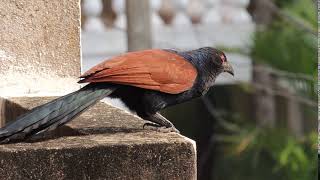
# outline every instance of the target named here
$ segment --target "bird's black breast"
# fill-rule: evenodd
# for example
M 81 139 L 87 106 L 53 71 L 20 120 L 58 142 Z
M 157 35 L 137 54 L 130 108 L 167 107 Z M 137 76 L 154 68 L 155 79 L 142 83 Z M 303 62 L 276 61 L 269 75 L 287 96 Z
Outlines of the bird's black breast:
M 169 106 L 182 103 L 189 100 L 202 95 L 200 91 L 197 91 L 193 88 L 187 91 L 177 94 L 170 94 L 157 91 L 149 90 L 136 87 L 121 85 L 116 91 L 108 97 L 114 98 L 118 98 L 132 111 L 136 112 L 137 114 L 142 116 L 146 114 L 153 114 Z

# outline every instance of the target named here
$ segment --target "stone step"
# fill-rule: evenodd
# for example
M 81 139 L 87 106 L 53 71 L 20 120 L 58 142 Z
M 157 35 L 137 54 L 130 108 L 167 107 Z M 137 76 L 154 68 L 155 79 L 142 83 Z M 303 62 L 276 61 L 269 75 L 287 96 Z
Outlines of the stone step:
M 98 103 L 66 126 L 62 126 L 56 130 L 34 138 L 27 142 L 3 145 L 0 145 L 0 179 L 100 179 L 196 179 L 196 147 L 194 141 L 176 133 L 163 133 L 142 129 L 142 126 L 145 121 L 124 111 L 111 106 L 105 103 Z M 32 108 L 53 98 L 33 97 L 21 97 L 19 98 L 10 98 L 12 102 L 19 103 L 21 107 L 27 108 Z

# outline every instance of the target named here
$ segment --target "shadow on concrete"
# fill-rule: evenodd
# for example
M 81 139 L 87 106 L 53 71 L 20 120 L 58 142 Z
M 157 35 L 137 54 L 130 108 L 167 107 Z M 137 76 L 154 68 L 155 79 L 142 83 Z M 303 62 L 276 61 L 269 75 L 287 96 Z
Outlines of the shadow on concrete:
M 106 134 L 127 133 L 134 133 L 143 131 L 147 131 L 143 129 L 133 128 L 132 129 L 116 127 L 100 127 L 88 128 L 74 129 L 68 126 L 62 126 L 54 130 L 35 135 L 24 141 L 24 142 L 29 143 L 41 142 L 43 141 L 55 139 L 62 137 L 67 137 L 84 136 L 89 135 Z

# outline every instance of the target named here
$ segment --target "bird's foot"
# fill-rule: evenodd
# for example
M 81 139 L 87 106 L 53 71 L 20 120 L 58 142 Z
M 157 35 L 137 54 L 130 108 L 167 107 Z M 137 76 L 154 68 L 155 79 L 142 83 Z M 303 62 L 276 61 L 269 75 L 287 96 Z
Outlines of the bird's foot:
M 146 129 L 145 127 L 149 127 L 147 129 L 148 129 L 160 132 L 165 133 L 173 132 L 178 133 L 180 134 L 179 130 L 174 127 L 175 126 L 168 127 L 162 126 L 158 124 L 154 123 L 146 123 L 143 125 L 143 129 Z

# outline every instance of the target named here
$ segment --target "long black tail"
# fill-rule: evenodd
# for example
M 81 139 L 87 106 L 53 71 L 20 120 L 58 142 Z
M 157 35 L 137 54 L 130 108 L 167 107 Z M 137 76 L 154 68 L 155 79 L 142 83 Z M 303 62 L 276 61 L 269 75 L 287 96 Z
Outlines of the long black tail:
M 54 100 L 43 105 L 37 107 L 33 109 L 29 112 L 20 116 L 14 121 L 9 123 L 4 127 L 0 129 L 0 143 L 7 143 L 13 141 L 19 141 L 31 136 L 45 131 L 54 129 L 68 122 L 74 118 L 79 115 L 88 108 L 93 105 L 100 100 L 105 97 L 112 93 L 116 88 L 116 86 L 112 84 L 102 85 L 104 84 L 89 84 L 79 90 Z

